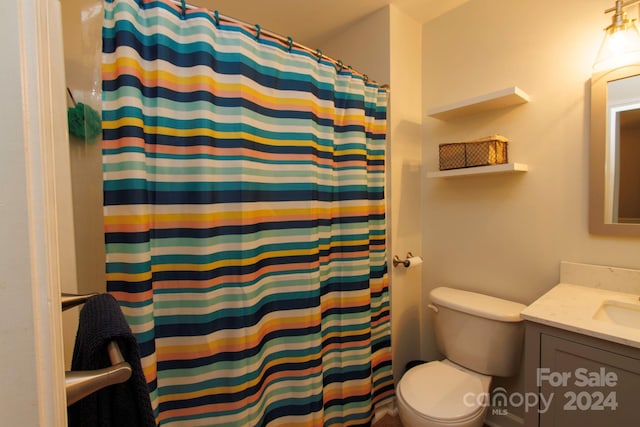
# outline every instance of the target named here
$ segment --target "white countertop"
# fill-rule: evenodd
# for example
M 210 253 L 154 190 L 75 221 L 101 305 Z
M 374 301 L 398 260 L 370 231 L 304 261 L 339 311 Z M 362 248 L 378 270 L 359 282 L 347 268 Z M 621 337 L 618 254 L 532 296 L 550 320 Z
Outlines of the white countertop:
M 637 328 L 619 325 L 609 322 L 592 318 L 605 300 L 612 300 L 634 304 L 639 304 L 639 295 L 604 289 L 565 283 L 560 283 L 542 296 L 525 309 L 521 314 L 522 318 L 531 321 L 630 346 L 640 349 L 640 324 Z

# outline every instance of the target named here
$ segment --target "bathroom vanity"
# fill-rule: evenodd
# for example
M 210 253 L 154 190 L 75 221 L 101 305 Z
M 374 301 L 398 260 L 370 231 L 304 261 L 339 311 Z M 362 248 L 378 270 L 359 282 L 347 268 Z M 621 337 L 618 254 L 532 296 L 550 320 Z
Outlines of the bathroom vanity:
M 640 426 L 640 409 L 639 405 L 640 385 L 640 349 L 619 344 L 564 330 L 527 321 L 525 340 L 525 390 L 528 396 L 538 395 L 538 404 L 525 412 L 525 426 L 578 426 L 582 427 L 621 426 Z
M 561 267 L 561 282 L 524 310 L 521 315 L 526 321 L 525 344 L 525 414 L 525 427 L 542 426 L 640 426 L 640 271 L 578 264 L 564 263 Z

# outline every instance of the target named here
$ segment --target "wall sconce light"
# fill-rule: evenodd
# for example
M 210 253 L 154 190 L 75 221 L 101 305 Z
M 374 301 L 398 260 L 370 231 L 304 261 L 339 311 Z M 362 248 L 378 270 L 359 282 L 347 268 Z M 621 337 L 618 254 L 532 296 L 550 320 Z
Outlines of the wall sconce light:
M 612 24 L 605 29 L 605 37 L 600 47 L 593 66 L 593 71 L 596 72 L 608 70 L 636 63 L 640 63 L 640 33 L 636 25 L 635 20 L 629 21 L 624 8 L 640 2 L 640 0 L 632 0 L 628 1 L 616 0 L 615 7 L 605 10 L 605 14 L 613 12 Z

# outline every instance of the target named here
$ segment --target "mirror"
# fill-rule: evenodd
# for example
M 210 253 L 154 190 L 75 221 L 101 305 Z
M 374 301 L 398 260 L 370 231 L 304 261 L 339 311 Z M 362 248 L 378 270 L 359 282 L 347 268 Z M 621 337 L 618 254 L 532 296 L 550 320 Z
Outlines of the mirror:
M 640 236 L 640 65 L 634 65 L 596 74 L 592 77 L 591 96 L 590 172 L 590 211 L 589 216 L 590 232 L 596 234 L 631 236 Z

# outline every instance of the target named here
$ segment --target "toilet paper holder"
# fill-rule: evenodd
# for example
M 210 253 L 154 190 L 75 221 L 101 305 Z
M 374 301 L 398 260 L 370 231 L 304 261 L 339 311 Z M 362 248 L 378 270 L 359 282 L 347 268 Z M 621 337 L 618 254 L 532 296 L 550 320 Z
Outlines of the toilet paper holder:
M 404 260 L 401 260 L 398 255 L 394 256 L 392 261 L 393 265 L 393 267 L 397 267 L 398 265 L 402 265 L 406 268 L 408 268 L 412 266 L 412 264 L 419 263 L 423 260 L 419 257 L 414 257 L 414 255 L 410 252 L 408 252 Z

